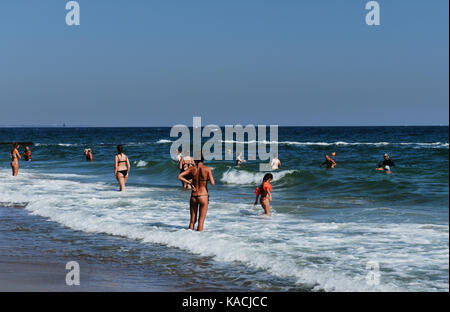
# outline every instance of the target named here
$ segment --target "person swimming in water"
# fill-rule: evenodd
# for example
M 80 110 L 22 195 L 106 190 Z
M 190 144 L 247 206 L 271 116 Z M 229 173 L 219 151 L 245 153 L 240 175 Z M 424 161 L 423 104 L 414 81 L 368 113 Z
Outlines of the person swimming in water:
M 387 174 L 391 174 L 392 172 L 390 168 L 390 166 L 386 165 L 387 166 L 383 166 L 383 163 L 379 163 L 377 168 L 375 169 L 379 171 L 383 171 Z
M 19 167 L 19 159 L 21 159 L 20 153 L 18 152 L 18 148 L 21 146 L 17 143 L 13 143 L 13 147 L 10 154 L 11 156 L 11 162 L 12 174 L 13 176 L 17 176 L 18 175 Z
M 392 161 L 387 153 L 384 154 L 384 159 L 382 163 L 383 166 L 388 166 L 390 167 L 395 166 L 394 162 Z
M 270 201 L 272 201 L 272 197 L 271 193 L 272 187 L 270 183 L 271 183 L 273 179 L 273 175 L 270 173 L 266 173 L 263 178 L 263 181 L 261 185 L 257 187 L 255 191 L 256 197 L 254 205 L 258 205 L 258 199 L 260 196 L 260 203 L 262 207 L 264 210 L 265 215 L 269 215 L 270 211 Z
M 84 154 L 86 158 L 86 161 L 93 161 L 93 156 L 91 148 L 86 149 L 84 150 Z
M 208 180 L 213 187 L 215 184 L 211 169 L 203 164 L 204 160 L 202 155 L 200 160 L 195 160 L 196 165 L 181 173 L 177 178 L 182 182 L 191 186 L 192 191 L 190 199 L 190 218 L 189 229 L 193 230 L 198 217 L 198 222 L 197 231 L 203 231 L 204 227 L 204 222 L 206 217 L 209 201 Z M 192 180 L 188 180 L 189 176 Z
M 22 156 L 23 156 L 24 160 L 27 161 L 31 161 L 31 151 L 29 147 L 27 146 L 24 148 L 26 149 Z
M 247 161 L 243 159 L 242 158 L 242 153 L 239 153 L 236 158 L 236 166 L 239 167 L 241 163 L 245 163 Z
M 193 158 L 189 155 L 189 151 L 186 151 L 185 154 L 186 155 L 182 158 L 181 159 L 179 163 L 180 174 L 186 171 L 195 166 L 195 162 Z M 182 181 L 183 188 L 186 189 L 191 189 L 191 184 L 187 183 L 186 183 Z M 187 180 L 192 181 L 191 179 L 187 179 Z
M 385 152 L 383 162 L 379 162 L 378 167 L 375 169 L 379 171 L 383 171 L 387 174 L 391 174 L 392 173 L 391 168 L 391 166 L 395 166 L 394 162 L 390 159 L 388 154 L 386 153 Z
M 281 165 L 281 161 L 278 159 L 278 155 L 275 153 L 274 152 L 274 157 L 271 161 L 270 165 L 272 170 L 276 170 L 280 169 Z
M 336 162 L 328 155 L 325 155 L 325 160 L 324 162 L 320 164 L 320 168 L 321 167 L 324 165 L 328 166 L 327 167 L 327 169 L 331 169 L 335 167 L 336 166 Z
M 117 149 L 117 154 L 115 157 L 114 175 L 119 183 L 120 187 L 120 191 L 124 191 L 125 189 L 125 185 L 127 181 L 129 174 L 131 166 L 128 158 L 123 152 L 123 146 L 118 144 Z

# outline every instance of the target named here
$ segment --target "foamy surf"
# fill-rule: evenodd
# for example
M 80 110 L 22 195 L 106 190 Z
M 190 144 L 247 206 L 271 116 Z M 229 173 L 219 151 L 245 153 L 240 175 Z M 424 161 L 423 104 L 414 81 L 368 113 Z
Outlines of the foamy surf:
M 28 204 L 28 202 L 0 202 L 0 207 L 11 208 L 25 208 Z
M 228 184 L 247 185 L 260 184 L 264 175 L 264 172 L 253 172 L 231 168 L 224 172 L 220 180 L 225 183 Z M 273 172 L 272 173 L 275 181 L 282 179 L 286 175 L 296 172 L 296 170 L 282 170 Z
M 147 161 L 139 160 L 138 161 L 134 161 L 133 164 L 137 167 L 144 167 L 148 165 L 148 162 Z
M 401 146 L 417 148 L 449 148 L 449 142 L 388 142 L 384 141 L 376 142 L 348 142 L 344 141 L 326 142 L 315 142 L 283 141 L 272 141 L 260 140 L 262 141 L 255 140 L 245 141 L 227 140 L 223 140 L 222 143 L 243 144 L 256 144 L 260 143 L 265 144 L 277 144 L 281 145 L 304 146 L 371 146 L 375 147 L 392 146 Z
M 16 178 L 6 178 L 0 187 L 3 202 L 30 202 L 26 208 L 30 213 L 44 217 L 75 230 L 119 236 L 152 244 L 162 244 L 172 248 L 178 248 L 199 256 L 213 257 L 217 262 L 242 264 L 251 269 L 261 270 L 279 278 L 284 278 L 315 291 L 393 291 L 448 290 L 448 283 L 424 279 L 419 284 L 414 272 L 429 270 L 429 266 L 437 268 L 448 268 L 448 226 L 440 225 L 432 226 L 414 223 L 406 224 L 345 223 L 317 222 L 304 217 L 297 219 L 292 215 L 277 212 L 277 206 L 270 218 L 260 218 L 258 214 L 259 209 L 251 205 L 211 201 L 206 224 L 206 231 L 202 233 L 185 230 L 188 219 L 188 197 L 177 189 L 129 186 L 125 194 L 115 191 L 116 185 L 103 182 L 83 183 L 72 180 L 73 176 L 62 174 L 47 175 L 35 172 L 27 172 Z M 367 275 L 366 264 L 370 261 L 378 261 L 382 272 L 380 285 L 369 285 L 366 280 Z M 246 183 L 259 183 L 259 172 L 249 176 Z M 248 216 L 242 215 L 242 211 L 250 211 Z M 446 248 L 434 248 L 446 243 Z M 28 187 L 21 187 L 25 181 Z M 288 174 L 287 170 L 279 176 Z M 240 170 L 231 169 L 235 173 Z
M 159 144 L 173 143 L 171 142 L 173 141 L 165 139 L 161 139 L 156 142 Z
M 251 144 L 274 144 L 290 146 L 312 146 L 310 147 L 319 146 L 317 147 L 324 146 L 336 147 L 343 146 L 358 146 L 387 147 L 391 146 L 396 147 L 409 147 L 417 149 L 423 148 L 444 149 L 449 149 L 449 142 L 387 142 L 383 141 L 377 142 L 348 142 L 344 141 L 326 142 L 316 142 L 284 141 L 280 141 L 254 140 L 246 141 L 226 140 L 222 140 L 221 143 L 238 144 L 242 144 L 246 145 Z M 69 148 L 78 147 L 115 146 L 115 143 L 111 142 L 112 143 L 98 143 L 94 144 L 82 143 L 35 143 L 34 146 L 39 147 L 64 147 Z M 156 144 L 169 144 L 174 142 L 172 140 L 164 139 L 160 139 L 155 142 L 128 142 L 125 146 L 140 146 Z M 208 139 L 204 140 L 204 142 Z

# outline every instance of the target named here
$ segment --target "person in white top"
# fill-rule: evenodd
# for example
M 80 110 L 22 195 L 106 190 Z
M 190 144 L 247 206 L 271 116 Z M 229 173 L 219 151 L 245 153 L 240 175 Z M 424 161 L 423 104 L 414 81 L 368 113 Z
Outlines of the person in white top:
M 177 150 L 176 153 L 177 153 L 176 158 L 176 160 L 179 164 L 183 156 L 182 155 L 182 154 L 180 150 Z

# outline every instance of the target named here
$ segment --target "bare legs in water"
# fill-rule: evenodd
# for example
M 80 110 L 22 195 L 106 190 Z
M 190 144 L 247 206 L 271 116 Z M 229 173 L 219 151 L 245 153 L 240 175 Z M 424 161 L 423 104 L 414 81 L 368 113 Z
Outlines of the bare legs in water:
M 191 187 L 192 191 L 190 201 L 190 218 L 189 229 L 194 230 L 195 223 L 198 221 L 197 231 L 203 231 L 204 227 L 204 224 L 208 208 L 209 200 L 209 194 L 207 186 L 208 180 L 214 187 L 215 182 L 210 168 L 203 165 L 203 159 L 200 160 L 195 160 L 196 166 L 190 168 L 179 175 L 178 179 Z M 187 180 L 188 176 L 192 178 L 192 180 Z
M 191 196 L 190 203 L 190 218 L 189 229 L 194 230 L 195 223 L 196 223 L 198 217 L 198 225 L 197 230 L 199 231 L 203 231 L 204 226 L 204 222 L 207 214 L 208 208 L 208 199 L 209 195 L 202 195 L 204 196 L 199 196 L 197 197 Z
M 128 177 L 128 173 L 124 176 L 122 173 L 118 172 L 116 174 L 116 178 L 119 183 L 120 191 L 125 191 L 125 185 L 127 181 Z
M 16 176 L 18 175 L 19 167 L 18 160 L 16 159 L 11 162 L 12 174 L 12 176 Z
M 18 151 L 19 145 L 18 143 L 14 143 L 13 145 L 13 149 L 11 151 L 11 162 L 12 174 L 13 176 L 17 176 L 18 175 L 19 167 L 19 160 L 21 157 L 19 152 Z

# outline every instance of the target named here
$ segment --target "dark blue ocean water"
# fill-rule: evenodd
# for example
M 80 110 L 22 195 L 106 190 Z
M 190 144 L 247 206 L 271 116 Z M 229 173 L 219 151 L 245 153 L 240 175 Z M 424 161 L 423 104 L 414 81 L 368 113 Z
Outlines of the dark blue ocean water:
M 189 192 L 182 191 L 176 178 L 178 170 L 168 151 L 174 139 L 169 136 L 170 128 L 0 128 L 0 142 L 33 141 L 33 161 L 20 163 L 19 177 L 10 177 L 9 156 L 10 146 L 0 145 L 0 207 L 20 202 L 29 203 L 24 209 L 28 214 L 39 216 L 33 222 L 51 220 L 55 226 L 47 240 L 76 235 L 74 230 L 90 237 L 85 243 L 73 242 L 83 254 L 95 258 L 107 252 L 109 257 L 123 263 L 147 263 L 143 270 L 155 270 L 155 264 L 149 257 L 159 259 L 157 269 L 175 279 L 201 279 L 203 288 L 274 290 L 334 290 L 343 291 L 366 290 L 448 290 L 449 127 L 279 127 L 278 152 L 283 168 L 274 173 L 272 215 L 263 218 L 261 208 L 253 205 L 255 188 L 260 182 L 264 173 L 258 171 L 260 161 L 249 161 L 239 168 L 234 167 L 233 161 L 209 161 L 217 184 L 210 189 L 211 199 L 204 233 L 187 231 Z M 132 165 L 127 191 L 120 194 L 113 173 L 113 159 L 116 144 L 123 144 Z M 374 170 L 387 152 L 396 165 L 390 175 Z M 318 167 L 325 155 L 336 151 L 337 168 L 330 170 Z M 380 269 L 379 281 L 374 285 L 368 282 L 368 263 L 377 263 Z M 83 150 L 88 147 L 94 150 L 94 163 L 84 161 Z M 110 237 L 117 248 L 105 248 L 105 238 Z M 14 227 L 14 218 L 10 218 L 7 225 Z

